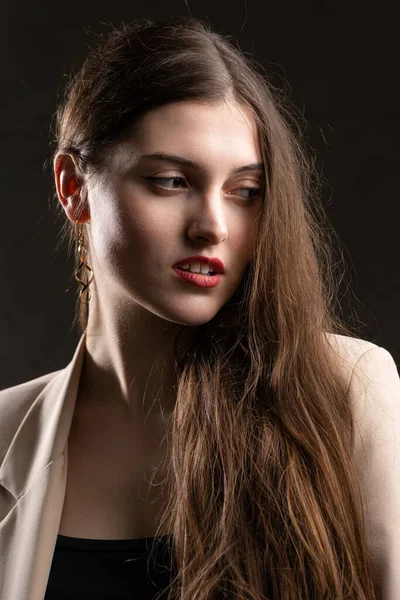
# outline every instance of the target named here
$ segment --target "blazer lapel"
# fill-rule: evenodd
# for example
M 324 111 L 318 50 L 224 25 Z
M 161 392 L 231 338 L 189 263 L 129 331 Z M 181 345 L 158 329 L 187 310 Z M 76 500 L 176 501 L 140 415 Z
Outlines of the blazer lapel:
M 56 373 L 33 401 L 26 415 L 21 417 L 21 423 L 8 449 L 0 469 L 0 598 L 7 600 L 43 600 L 46 588 L 63 508 L 66 487 L 68 460 L 67 443 L 75 406 L 85 349 L 85 332 L 81 338 L 70 363 L 66 368 Z M 2 427 L 7 427 L 7 423 L 0 423 L 0 434 Z

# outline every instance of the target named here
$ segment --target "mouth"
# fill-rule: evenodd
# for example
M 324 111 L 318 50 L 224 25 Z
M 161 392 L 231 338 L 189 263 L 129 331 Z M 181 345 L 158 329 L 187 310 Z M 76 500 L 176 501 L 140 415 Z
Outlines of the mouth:
M 185 271 L 189 271 L 197 274 L 201 273 L 204 275 L 209 275 L 224 274 L 224 265 L 221 259 L 198 255 L 196 256 L 191 256 L 181 260 L 174 264 L 172 268 L 178 268 Z
M 199 272 L 190 270 L 190 267 L 178 266 L 177 266 L 173 268 L 175 268 L 181 271 L 194 274 L 201 276 L 214 276 L 216 275 L 216 271 L 211 270 L 205 271 L 205 269 Z
M 220 283 L 221 275 L 217 273 L 210 273 L 192 272 L 189 268 L 185 269 L 181 267 L 174 266 L 172 270 L 176 275 L 180 279 L 186 284 L 194 285 L 198 287 L 205 288 L 211 288 L 216 286 Z

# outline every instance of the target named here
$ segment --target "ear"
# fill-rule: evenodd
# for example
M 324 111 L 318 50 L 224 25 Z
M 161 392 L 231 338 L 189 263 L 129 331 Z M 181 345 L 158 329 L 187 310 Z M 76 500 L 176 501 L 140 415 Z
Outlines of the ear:
M 81 223 L 87 222 L 90 218 L 90 213 L 88 207 L 85 207 L 81 213 L 80 207 L 82 202 L 81 197 L 81 192 L 82 184 L 78 174 L 78 168 L 75 154 L 71 152 L 66 153 L 58 152 L 54 158 L 53 167 L 55 179 L 55 183 L 58 197 L 62 205 L 69 220 L 75 223 L 77 219 Z

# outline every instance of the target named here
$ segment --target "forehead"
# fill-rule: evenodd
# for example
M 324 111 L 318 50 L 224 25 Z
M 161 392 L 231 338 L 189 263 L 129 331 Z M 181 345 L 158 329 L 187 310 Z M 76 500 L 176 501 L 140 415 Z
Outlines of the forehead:
M 216 160 L 229 163 L 229 168 L 252 162 L 261 162 L 257 128 L 251 110 L 247 107 L 234 102 L 204 103 L 189 101 L 181 101 L 154 108 L 139 119 L 131 136 L 116 148 L 114 159 L 116 164 L 125 159 L 127 154 L 140 158 L 141 154 L 160 152 L 178 155 L 206 164 L 211 164 Z

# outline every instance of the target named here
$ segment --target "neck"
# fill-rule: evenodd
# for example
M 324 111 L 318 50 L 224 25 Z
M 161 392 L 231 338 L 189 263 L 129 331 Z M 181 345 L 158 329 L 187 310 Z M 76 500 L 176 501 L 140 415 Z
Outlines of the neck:
M 85 356 L 80 383 L 80 393 L 107 408 L 127 410 L 134 419 L 141 422 L 150 419 L 170 416 L 174 409 L 176 397 L 176 380 L 174 346 L 177 334 L 182 331 L 176 351 L 181 352 L 190 340 L 195 328 L 167 321 L 155 315 L 139 305 L 125 307 L 121 305 L 112 311 L 106 311 L 93 293 L 90 304 L 88 325 L 86 331 L 86 345 Z

